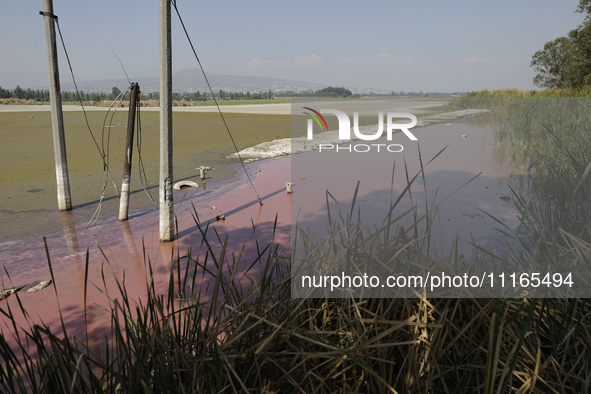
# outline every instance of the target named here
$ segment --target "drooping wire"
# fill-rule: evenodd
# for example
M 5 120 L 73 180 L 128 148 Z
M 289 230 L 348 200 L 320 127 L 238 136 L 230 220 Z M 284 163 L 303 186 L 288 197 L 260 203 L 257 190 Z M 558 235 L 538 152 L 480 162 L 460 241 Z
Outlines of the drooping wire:
M 105 164 L 104 152 L 102 152 L 94 135 L 91 129 L 82 99 L 78 89 L 71 64 L 65 44 L 63 38 L 59 24 L 57 16 L 53 15 L 53 18 L 57 27 L 57 28 L 64 51 L 68 65 L 72 78 L 76 92 L 76 95 L 81 105 L 87 127 L 103 161 L 103 164 Z
M 73 70 L 65 44 L 57 16 L 55 15 L 42 12 L 42 15 L 51 17 L 54 21 L 57 28 L 68 65 L 78 100 L 82 109 L 86 125 L 103 163 L 103 184 L 101 192 L 101 197 L 98 205 L 86 228 L 96 223 L 100 215 L 103 200 L 105 196 L 104 192 L 105 192 L 108 176 L 110 175 L 118 195 L 119 193 L 109 168 L 108 155 L 108 148 L 106 154 L 104 147 L 104 124 L 103 122 L 102 139 L 102 150 L 97 140 L 93 133 L 89 123 L 88 118 L 82 98 L 78 89 Z M 119 95 L 114 101 L 119 100 L 118 106 L 123 96 Z M 113 105 L 113 102 L 106 113 L 108 115 Z
M 136 102 L 136 115 L 137 133 L 136 144 L 138 152 L 138 161 L 139 165 L 138 169 L 141 183 L 144 191 L 152 203 L 157 207 L 160 207 L 155 201 L 150 192 L 144 165 L 141 153 L 142 141 L 142 134 L 141 121 L 140 110 L 141 106 L 139 93 Z
M 173 5 L 180 22 L 183 29 L 196 59 L 209 89 L 210 93 L 211 93 L 218 111 L 235 149 L 247 178 L 251 185 L 259 203 L 262 207 L 262 202 L 254 186 L 246 169 L 243 161 L 237 146 L 233 138 L 225 119 L 215 96 L 212 89 L 199 58 L 198 58 L 197 54 L 186 28 L 176 4 L 176 0 L 172 0 L 171 3 Z
M 131 85 L 131 82 L 121 60 L 120 59 L 116 54 L 112 47 L 109 46 L 114 56 L 116 57 L 120 64 L 127 79 L 129 85 Z
M 113 119 L 118 107 L 125 96 L 131 89 L 131 83 L 120 59 L 111 47 L 113 54 L 119 62 L 125 74 L 130 86 L 118 95 L 113 101 L 108 109 L 104 119 L 101 135 L 101 147 L 98 142 L 91 129 L 81 95 L 78 89 L 73 70 L 61 31 L 57 16 L 52 14 L 42 13 L 42 15 L 51 17 L 54 21 L 57 28 L 76 92 L 76 96 L 81 106 L 84 115 L 87 128 L 100 154 L 103 165 L 103 181 L 100 200 L 94 213 L 86 227 L 93 226 L 99 219 L 102 208 L 102 203 L 105 197 L 105 192 L 109 177 L 111 179 L 117 195 L 119 195 L 118 188 L 109 168 L 110 137 Z M 139 96 L 136 103 L 138 127 L 138 151 L 140 167 L 140 178 L 142 185 L 150 200 L 157 205 L 146 186 L 147 180 L 145 169 L 141 155 L 141 126 L 139 110 L 140 106 Z M 105 150 L 105 126 L 110 113 L 111 115 L 108 127 L 107 140 L 107 145 Z
M 87 228 L 95 225 L 99 218 L 102 210 L 102 204 L 105 197 L 105 192 L 109 177 L 111 179 L 117 195 L 119 195 L 118 189 L 112 174 L 109 169 L 110 147 L 110 135 L 112 126 L 113 118 L 121 102 L 127 93 L 127 92 L 131 90 L 131 86 L 120 93 L 113 101 L 107 111 L 103 123 L 101 135 L 102 153 L 105 158 L 104 163 L 103 180 L 100 199 L 96 209 L 93 215 L 85 227 Z M 107 148 L 105 152 L 105 128 L 109 128 L 107 135 Z M 108 126 L 105 126 L 110 113 L 111 115 Z M 114 106 L 113 113 L 110 112 Z

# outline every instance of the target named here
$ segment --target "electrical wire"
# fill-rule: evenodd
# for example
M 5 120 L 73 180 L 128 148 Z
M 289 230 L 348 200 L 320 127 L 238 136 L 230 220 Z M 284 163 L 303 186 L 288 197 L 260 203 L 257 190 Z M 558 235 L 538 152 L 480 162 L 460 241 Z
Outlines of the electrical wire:
M 73 82 L 78 100 L 82 109 L 86 125 L 103 163 L 103 184 L 101 192 L 101 197 L 94 213 L 86 227 L 93 226 L 99 218 L 102 207 L 102 203 L 104 199 L 106 186 L 108 177 L 110 176 L 113 182 L 117 195 L 120 195 L 109 168 L 108 147 L 106 154 L 104 147 L 104 130 L 105 122 L 103 122 L 103 126 L 101 139 L 102 143 L 102 150 L 90 126 L 84 104 L 78 88 L 71 63 L 63 37 L 57 16 L 55 15 L 42 12 L 41 14 L 52 18 L 57 28 Z M 118 106 L 125 93 L 124 91 L 116 98 L 109 108 L 106 117 L 107 117 L 113 105 L 113 103 L 119 99 Z M 109 139 L 110 137 L 110 129 L 109 131 Z
M 138 152 L 138 161 L 139 165 L 138 170 L 140 178 L 141 183 L 144 191 L 152 203 L 159 209 L 159 205 L 157 204 L 152 196 L 148 186 L 148 182 L 142 157 L 141 153 L 142 141 L 142 132 L 140 110 L 141 106 L 139 94 L 136 101 L 136 115 L 137 133 L 136 144 Z
M 243 161 L 239 151 L 230 131 L 213 91 L 199 59 L 181 16 L 176 4 L 176 0 L 172 0 L 171 3 L 173 5 L 186 36 L 190 45 L 194 55 L 198 63 L 205 80 L 216 105 L 218 111 L 233 144 L 247 178 L 251 185 L 259 203 L 262 207 L 262 202 L 258 194 L 246 169 Z
M 82 108 L 88 130 L 99 152 L 104 163 L 105 158 L 101 151 L 97 141 L 93 133 L 89 124 L 88 119 L 83 102 L 78 89 L 71 64 L 59 24 L 57 16 L 53 15 L 53 19 L 57 28 L 64 51 L 69 68 L 72 78 L 76 92 L 76 94 Z

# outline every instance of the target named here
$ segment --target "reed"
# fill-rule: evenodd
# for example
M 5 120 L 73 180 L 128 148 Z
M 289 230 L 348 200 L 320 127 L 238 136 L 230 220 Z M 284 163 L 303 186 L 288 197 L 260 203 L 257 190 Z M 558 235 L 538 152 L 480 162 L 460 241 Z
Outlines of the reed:
M 111 321 L 112 337 L 107 338 L 103 354 L 97 354 L 81 339 L 69 336 L 65 324 L 62 335 L 54 335 L 50 327 L 34 324 L 23 330 L 20 345 L 24 356 L 19 358 L 0 336 L 0 386 L 5 393 L 80 392 L 84 393 L 187 392 L 221 393 L 336 392 L 365 393 L 376 392 L 421 393 L 502 393 L 506 392 L 559 393 L 588 393 L 591 379 L 588 329 L 591 309 L 587 300 L 549 299 L 317 298 L 291 299 L 288 260 L 277 245 L 271 244 L 260 250 L 259 257 L 263 268 L 261 276 L 247 289 L 240 289 L 232 281 L 239 255 L 228 258 L 225 239 L 220 253 L 197 259 L 189 254 L 184 257 L 189 264 L 183 271 L 178 260 L 169 284 L 168 296 L 157 296 L 152 282 L 147 299 L 135 306 L 126 294 L 124 282 L 119 284 L 119 295 L 110 297 L 105 308 Z M 215 277 L 214 298 L 204 302 L 195 283 L 199 270 Z M 13 310 L 1 308 L 9 319 L 13 317 Z M 222 267 L 230 263 L 230 275 Z

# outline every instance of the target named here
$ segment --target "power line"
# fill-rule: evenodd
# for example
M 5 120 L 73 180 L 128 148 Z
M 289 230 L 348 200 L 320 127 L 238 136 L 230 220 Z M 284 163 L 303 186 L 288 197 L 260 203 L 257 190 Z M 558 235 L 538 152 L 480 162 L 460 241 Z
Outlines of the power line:
M 64 51 L 69 68 L 72 78 L 76 92 L 77 97 L 80 103 L 85 119 L 87 127 L 103 161 L 103 163 L 105 162 L 104 153 L 102 153 L 97 141 L 90 127 L 84 105 L 78 89 L 71 64 L 63 38 L 57 16 L 53 15 L 54 20 L 57 27 L 60 38 Z
M 234 140 L 220 108 L 207 77 L 205 73 L 202 65 L 196 53 L 195 49 L 188 33 L 176 4 L 176 0 L 172 0 L 171 2 L 174 7 L 180 22 L 182 26 L 190 45 L 194 55 L 198 63 L 205 80 L 216 105 L 217 109 L 219 113 L 232 142 L 239 158 L 244 171 L 254 191 L 260 205 L 263 205 L 261 200 L 254 186 L 246 169 L 236 144 Z
M 142 133 L 140 111 L 141 106 L 140 102 L 140 98 L 138 94 L 136 105 L 137 132 L 136 142 L 138 153 L 138 159 L 139 165 L 138 169 L 141 183 L 145 193 L 153 204 L 158 208 L 159 208 L 158 204 L 155 201 L 152 196 L 148 186 L 147 175 L 146 177 L 145 168 L 141 154 L 142 140 Z
M 100 155 L 103 163 L 103 183 L 101 191 L 101 197 L 97 207 L 86 228 L 95 224 L 99 217 L 105 195 L 105 191 L 108 180 L 108 176 L 110 176 L 113 182 L 117 194 L 119 194 L 118 190 L 109 168 L 108 143 L 107 146 L 107 151 L 105 154 L 104 143 L 104 128 L 106 120 L 114 102 L 116 102 L 119 98 L 118 106 L 127 90 L 120 94 L 112 103 L 107 112 L 103 126 L 101 138 L 102 144 L 102 150 L 99 145 L 89 124 L 88 117 L 79 91 L 77 85 L 67 50 L 63 37 L 57 16 L 52 14 L 50 15 L 46 15 L 46 13 L 41 13 L 44 15 L 52 17 L 55 21 L 66 58 L 73 82 L 78 100 L 81 106 L 87 128 Z M 109 140 L 110 138 L 110 128 L 109 130 Z M 113 115 L 111 118 L 111 123 L 112 121 Z

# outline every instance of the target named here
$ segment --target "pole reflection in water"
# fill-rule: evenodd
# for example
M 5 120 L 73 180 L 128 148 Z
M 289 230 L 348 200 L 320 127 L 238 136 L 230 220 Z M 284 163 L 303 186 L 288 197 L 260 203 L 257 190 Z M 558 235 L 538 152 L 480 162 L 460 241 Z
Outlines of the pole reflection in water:
M 123 238 L 126 245 L 128 249 L 132 260 L 137 272 L 138 276 L 144 283 L 143 285 L 144 293 L 147 297 L 148 292 L 145 271 L 143 266 L 141 260 L 133 234 L 130 226 L 129 221 L 119 221 L 120 226 L 123 234 Z
M 76 219 L 72 211 L 66 212 L 60 212 L 60 217 L 64 235 L 69 255 L 70 266 L 76 278 L 76 284 L 84 316 L 84 318 L 77 320 L 84 325 L 85 336 L 88 344 L 92 347 L 94 352 L 100 352 L 99 340 L 99 334 L 97 330 L 90 330 L 89 328 L 97 325 L 95 313 L 88 313 L 89 309 L 87 303 L 87 295 L 86 291 L 87 285 L 86 280 L 87 276 L 85 271 L 90 268 L 86 266 L 86 261 L 82 259 L 82 254 L 80 250 L 80 246 L 76 224 Z M 83 255 L 88 256 L 88 251 Z

